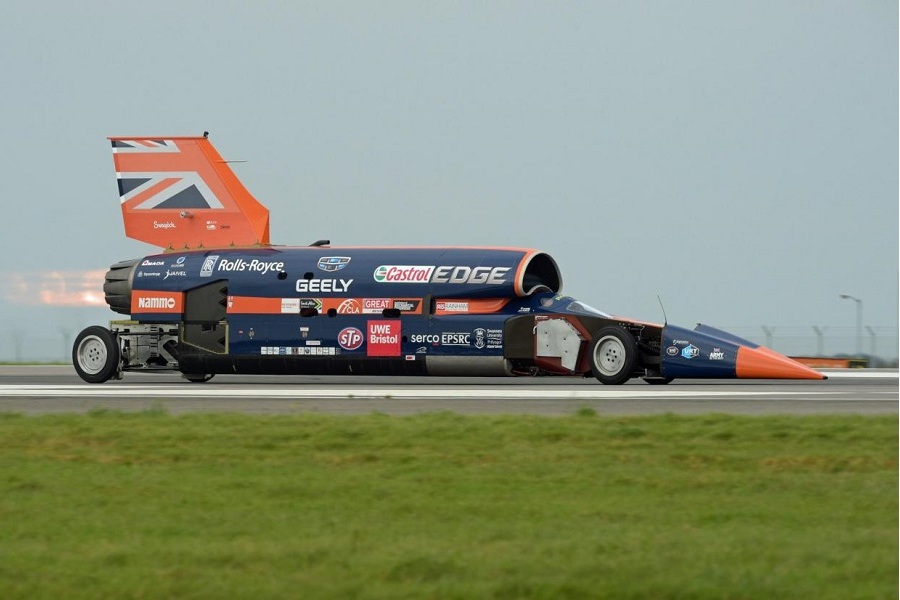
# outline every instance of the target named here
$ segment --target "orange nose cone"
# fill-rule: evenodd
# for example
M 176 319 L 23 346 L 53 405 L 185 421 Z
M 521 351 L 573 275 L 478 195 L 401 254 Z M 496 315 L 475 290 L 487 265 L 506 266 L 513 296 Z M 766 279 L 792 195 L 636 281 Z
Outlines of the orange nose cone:
M 736 377 L 741 378 L 774 379 L 814 379 L 819 380 L 828 379 L 825 375 L 768 348 L 762 346 L 755 348 L 740 346 L 738 350 L 736 362 Z

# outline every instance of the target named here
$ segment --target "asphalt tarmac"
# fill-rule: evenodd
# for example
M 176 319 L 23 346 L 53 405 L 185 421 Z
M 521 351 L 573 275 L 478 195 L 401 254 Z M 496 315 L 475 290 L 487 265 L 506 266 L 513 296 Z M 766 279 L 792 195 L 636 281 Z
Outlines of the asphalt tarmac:
M 317 413 L 340 414 L 378 413 L 400 415 L 440 411 L 449 411 L 464 414 L 508 414 L 569 415 L 587 406 L 604 415 L 681 414 L 722 413 L 752 415 L 777 414 L 898 414 L 898 370 L 860 370 L 828 371 L 828 381 L 720 380 L 677 380 L 665 386 L 651 386 L 638 379 L 621 386 L 605 386 L 592 379 L 543 378 L 334 377 L 324 376 L 252 376 L 218 375 L 207 383 L 189 383 L 176 374 L 125 373 L 124 379 L 97 385 L 83 383 L 70 366 L 0 366 L 0 412 L 29 414 L 62 413 L 84 413 L 98 408 L 129 412 L 161 409 L 170 413 L 211 412 L 263 414 Z

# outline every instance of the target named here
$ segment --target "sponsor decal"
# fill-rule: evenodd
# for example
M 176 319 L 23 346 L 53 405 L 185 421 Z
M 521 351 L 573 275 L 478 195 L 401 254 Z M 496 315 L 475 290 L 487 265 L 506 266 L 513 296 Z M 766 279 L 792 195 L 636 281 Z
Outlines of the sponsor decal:
M 163 275 L 159 272 L 145 272 L 139 271 L 137 275 L 139 278 L 142 277 L 160 277 Z
M 170 297 L 166 298 L 160 297 L 150 297 L 138 296 L 137 300 L 138 308 L 145 309 L 174 309 L 176 305 L 175 299 Z
M 441 345 L 446 346 L 469 346 L 470 342 L 471 334 L 467 333 L 451 332 L 443 332 L 441 335 Z
M 673 357 L 678 355 L 679 351 L 678 347 L 673 345 L 666 348 L 666 354 Z
M 445 265 L 441 266 L 425 265 L 412 266 L 408 265 L 382 265 L 375 269 L 373 277 L 376 282 L 383 283 L 429 283 L 501 285 L 507 282 L 506 276 L 511 269 L 507 267 L 476 267 Z
M 261 355 L 292 355 L 315 356 L 334 356 L 339 354 L 339 350 L 333 347 L 308 346 L 306 347 L 275 347 L 263 346 L 261 349 Z
M 211 255 L 206 257 L 201 268 L 200 277 L 209 277 L 213 275 L 214 267 L 219 258 L 219 255 Z
M 339 256 L 333 256 L 331 257 L 322 257 L 318 259 L 317 266 L 319 269 L 327 272 L 335 272 L 343 269 L 351 262 L 351 257 Z
M 529 313 L 531 312 L 531 308 L 526 306 L 527 307 L 522 307 L 518 309 L 518 313 Z
M 422 347 L 417 348 L 415 352 L 417 354 L 427 354 L 427 348 L 424 346 L 420 346 Z
M 486 344 L 485 340 L 486 332 L 484 328 L 478 328 L 473 331 L 473 344 L 476 348 L 480 349 L 484 348 Z
M 307 345 L 305 346 L 318 346 L 322 345 L 320 340 L 306 340 L 305 344 Z
M 170 221 L 166 222 L 162 222 L 154 221 L 153 225 L 154 229 L 173 229 L 177 228 L 176 224 Z
M 393 300 L 393 309 L 398 310 L 402 312 L 410 312 L 415 311 L 418 309 L 420 302 L 419 300 Z
M 436 303 L 436 310 L 440 311 L 465 313 L 469 311 L 469 302 L 449 301 L 440 301 Z
M 155 261 L 147 260 L 146 259 L 142 261 L 141 265 L 142 267 L 149 266 L 163 266 L 166 262 L 162 260 L 153 260 Z
M 280 261 L 265 261 L 257 259 L 253 259 L 249 261 L 241 258 L 231 260 L 227 259 L 221 259 L 217 265 L 217 271 L 222 272 L 245 272 L 263 274 L 279 272 L 284 270 L 284 263 Z
M 306 298 L 299 299 L 299 310 L 308 309 L 314 309 L 321 313 L 323 304 L 321 299 Z
M 187 258 L 183 256 L 176 258 L 175 262 L 170 265 L 170 268 L 182 268 L 184 265 L 186 259 Z
M 441 341 L 441 334 L 410 334 L 409 339 L 410 343 L 428 343 L 434 345 L 440 345 Z
M 342 301 L 336 310 L 338 314 L 360 314 L 362 311 L 359 301 L 355 299 L 350 298 Z
M 350 351 L 359 349 L 362 345 L 365 339 L 361 331 L 355 327 L 346 327 L 339 332 L 338 337 L 338 342 L 340 346 L 346 350 Z
M 363 300 L 362 312 L 368 314 L 381 314 L 383 310 L 392 308 L 392 300 L 388 298 L 368 298 Z
M 292 298 L 281 298 L 281 314 L 299 314 L 300 310 L 300 299 Z
M 709 354 L 709 360 L 714 360 L 719 361 L 724 360 L 725 356 L 724 352 L 719 348 L 717 347 L 712 349 L 714 350 Z
M 206 223 L 206 229 L 209 230 L 215 230 L 217 227 L 217 222 L 213 220 L 207 220 Z
M 399 321 L 395 320 L 385 320 L 381 321 L 367 321 L 367 356 L 397 357 L 401 355 L 401 341 L 400 337 L 401 329 L 401 325 Z
M 297 279 L 295 288 L 298 293 L 340 293 L 347 292 L 354 280 L 352 279 Z
M 484 331 L 484 341 L 487 349 L 502 349 L 503 345 L 503 329 L 487 329 L 481 330 Z M 476 347 L 481 347 L 477 345 L 477 335 L 476 338 Z M 479 331 L 477 328 L 475 332 Z
M 435 270 L 432 280 L 433 283 L 470 284 L 481 284 L 500 285 L 506 282 L 505 276 L 509 271 L 510 267 L 476 267 L 474 268 L 466 266 L 439 266 Z
M 682 349 L 681 352 L 682 357 L 686 359 L 692 359 L 697 357 L 700 352 L 699 348 L 690 343 Z
M 433 346 L 472 347 L 479 349 L 501 349 L 503 344 L 503 329 L 495 329 L 477 328 L 471 332 L 447 332 L 424 334 L 410 334 L 408 338 L 409 342 L 415 344 L 429 344 Z M 426 346 L 418 348 L 417 353 L 424 353 Z
M 414 361 L 416 360 L 416 356 L 414 355 L 405 355 L 405 360 L 408 361 Z
M 168 279 L 170 277 L 186 277 L 187 275 L 186 270 L 175 270 L 167 269 L 165 274 L 164 279 Z
M 376 268 L 373 275 L 375 281 L 381 283 L 428 283 L 435 268 L 435 266 L 383 265 Z
M 139 290 L 135 290 L 132 296 L 131 313 L 178 313 L 182 312 L 182 294 L 178 292 L 158 292 Z

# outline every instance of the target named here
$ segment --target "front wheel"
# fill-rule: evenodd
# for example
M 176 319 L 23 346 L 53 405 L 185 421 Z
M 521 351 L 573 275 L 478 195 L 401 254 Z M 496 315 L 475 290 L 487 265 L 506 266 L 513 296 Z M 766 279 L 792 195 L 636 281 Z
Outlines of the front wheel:
M 637 358 L 637 346 L 634 339 L 628 331 L 619 326 L 611 326 L 600 329 L 596 333 L 590 347 L 590 365 L 593 374 L 601 383 L 615 385 L 622 384 L 631 378 Z
M 72 356 L 73 365 L 80 378 L 89 383 L 102 383 L 110 379 L 118 372 L 120 357 L 118 342 L 114 334 L 106 328 L 99 326 L 92 326 L 85 329 L 76 337 L 73 347 Z

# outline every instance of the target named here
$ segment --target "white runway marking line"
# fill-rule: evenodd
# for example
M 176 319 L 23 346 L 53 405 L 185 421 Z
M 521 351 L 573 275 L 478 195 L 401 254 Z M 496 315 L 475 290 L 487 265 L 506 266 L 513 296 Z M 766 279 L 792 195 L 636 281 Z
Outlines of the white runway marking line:
M 859 378 L 863 379 L 868 378 L 892 378 L 896 379 L 900 378 L 900 373 L 896 372 L 867 372 L 863 370 L 849 370 L 845 371 L 823 371 L 823 374 L 830 378 Z
M 309 399 L 477 399 L 532 400 L 558 399 L 563 400 L 617 399 L 709 398 L 784 396 L 806 396 L 839 393 L 828 391 L 786 391 L 782 390 L 762 391 L 729 390 L 721 391 L 681 390 L 643 390 L 613 389 L 581 390 L 535 390 L 455 389 L 451 390 L 394 388 L 390 389 L 367 390 L 319 388 L 265 390 L 257 389 L 189 388 L 183 385 L 161 386 L 122 386 L 92 387 L 81 385 L 1 385 L 0 397 L 44 397 L 53 396 L 76 397 L 113 397 L 118 396 L 156 398 L 242 398 L 253 397 L 260 398 Z

